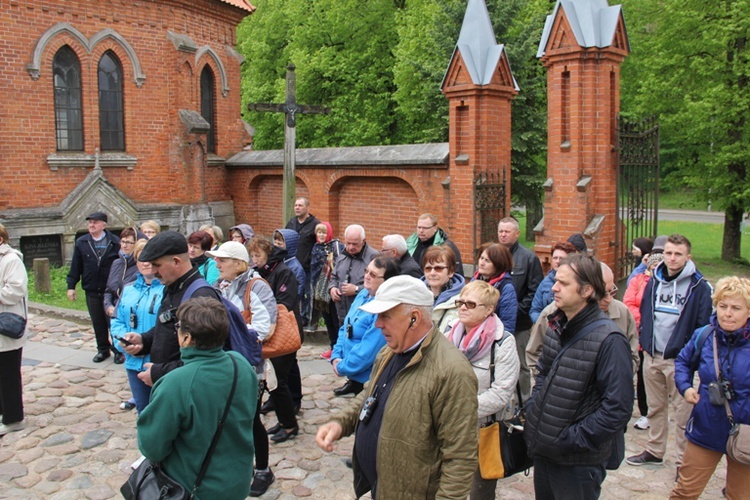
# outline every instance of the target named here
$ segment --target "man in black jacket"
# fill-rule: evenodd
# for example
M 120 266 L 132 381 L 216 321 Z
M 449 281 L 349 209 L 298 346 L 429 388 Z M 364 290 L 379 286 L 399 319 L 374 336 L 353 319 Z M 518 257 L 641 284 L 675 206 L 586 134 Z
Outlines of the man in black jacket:
M 76 285 L 80 279 L 86 296 L 86 302 L 94 330 L 98 352 L 92 360 L 96 363 L 102 362 L 110 356 L 110 350 L 114 351 L 116 364 L 124 363 L 124 356 L 112 348 L 109 338 L 109 319 L 105 312 L 104 305 L 104 295 L 112 263 L 117 259 L 120 247 L 120 239 L 106 229 L 108 220 L 107 214 L 100 212 L 95 212 L 86 217 L 89 233 L 77 239 L 75 245 L 71 265 L 67 278 L 67 296 L 70 301 L 77 301 Z
M 193 266 L 188 255 L 187 241 L 182 234 L 172 231 L 167 231 L 158 234 L 150 239 L 139 256 L 139 262 L 151 262 L 155 276 L 165 287 L 155 326 L 141 335 L 134 333 L 125 334 L 125 339 L 131 343 L 123 348 L 131 355 L 151 354 L 151 362 L 144 365 L 147 369 L 138 374 L 138 378 L 151 387 L 160 378 L 170 371 L 182 366 L 179 344 L 176 333 L 176 312 L 182 301 L 183 296 L 192 282 L 202 277 L 197 266 Z M 196 290 L 192 297 L 208 297 L 217 299 L 217 291 L 211 287 L 201 287 Z
M 521 367 L 519 381 L 523 398 L 527 400 L 531 387 L 531 379 L 530 370 L 526 363 L 525 352 L 533 325 L 529 313 L 533 299 L 537 289 L 543 278 L 541 264 L 535 253 L 519 244 L 520 230 L 517 219 L 507 216 L 498 222 L 498 242 L 510 249 L 513 260 L 513 266 L 511 276 L 516 291 L 518 303 L 518 310 L 514 335 Z
M 402 235 L 396 234 L 383 236 L 382 240 L 381 253 L 386 256 L 391 257 L 399 261 L 401 275 L 409 275 L 416 278 L 421 278 L 424 274 L 421 267 L 409 253 L 406 241 Z
M 300 234 L 296 253 L 296 257 L 302 266 L 305 272 L 305 282 L 303 285 L 303 296 L 299 298 L 301 305 L 301 312 L 303 325 L 308 325 L 311 315 L 310 306 L 311 302 L 309 298 L 311 292 L 310 273 L 311 255 L 312 249 L 316 242 L 315 228 L 319 224 L 319 220 L 313 215 L 309 213 L 310 201 L 304 197 L 300 197 L 295 200 L 294 208 L 295 216 L 290 219 L 285 228 L 290 229 Z
M 614 454 L 618 465 L 624 455 L 623 431 L 631 415 L 634 400 L 632 360 L 628 341 L 616 325 L 601 310 L 597 302 L 606 294 L 600 263 L 588 256 L 576 254 L 565 258 L 559 266 L 553 288 L 556 310 L 550 317 L 550 326 L 545 335 L 542 355 L 537 364 L 537 375 L 533 393 L 526 406 L 527 418 L 524 434 L 529 454 L 534 460 L 534 485 L 536 498 L 573 499 L 594 499 L 599 497 L 606 473 L 605 466 Z

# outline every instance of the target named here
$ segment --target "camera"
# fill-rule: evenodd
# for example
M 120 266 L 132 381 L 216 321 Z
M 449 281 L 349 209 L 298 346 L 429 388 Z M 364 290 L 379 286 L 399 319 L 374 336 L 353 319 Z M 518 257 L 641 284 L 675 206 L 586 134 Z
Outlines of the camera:
M 735 398 L 735 392 L 730 381 L 722 378 L 720 381 L 711 382 L 708 386 L 709 400 L 712 405 L 719 406 L 723 406 L 725 401 L 730 401 Z
M 367 424 L 371 419 L 378 402 L 377 397 L 371 396 L 366 399 L 360 412 L 359 419 L 361 423 Z
M 158 319 L 160 323 L 165 324 L 171 322 L 176 319 L 175 312 L 176 314 L 176 309 L 169 309 L 159 314 Z

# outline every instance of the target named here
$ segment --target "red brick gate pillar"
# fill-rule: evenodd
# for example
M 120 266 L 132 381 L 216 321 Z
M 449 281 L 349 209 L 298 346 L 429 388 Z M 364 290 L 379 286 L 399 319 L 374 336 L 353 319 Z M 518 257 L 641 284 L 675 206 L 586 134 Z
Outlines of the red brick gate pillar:
M 469 0 L 460 36 L 441 87 L 442 91 L 449 100 L 449 205 L 447 211 L 451 220 L 439 224 L 449 228 L 449 236 L 458 246 L 466 263 L 470 263 L 473 250 L 482 243 L 480 236 L 480 221 L 475 221 L 473 180 L 475 172 L 502 170 L 506 182 L 505 199 L 505 213 L 510 213 L 511 141 L 511 101 L 518 92 L 503 45 L 497 44 L 486 6 L 482 0 Z
M 563 4 L 558 0 L 553 13 L 547 19 L 538 54 L 548 71 L 548 173 L 545 185 L 544 219 L 536 229 L 536 252 L 544 263 L 549 260 L 551 246 L 558 241 L 565 241 L 572 233 L 584 233 L 589 250 L 599 259 L 614 268 L 615 255 L 614 250 L 616 228 L 619 223 L 617 212 L 617 170 L 616 137 L 620 98 L 620 65 L 630 50 L 620 6 L 609 7 L 606 0 L 588 1 L 574 0 Z

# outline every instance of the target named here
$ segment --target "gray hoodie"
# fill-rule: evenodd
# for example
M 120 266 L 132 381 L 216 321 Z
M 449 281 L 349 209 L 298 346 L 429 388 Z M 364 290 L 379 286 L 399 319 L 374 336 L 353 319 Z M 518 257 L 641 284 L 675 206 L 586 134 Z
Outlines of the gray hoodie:
M 653 330 L 655 351 L 663 352 L 675 328 L 688 297 L 692 275 L 696 272 L 696 268 L 692 260 L 688 260 L 685 266 L 676 278 L 670 281 L 664 280 L 667 270 L 665 263 L 659 264 L 652 277 L 656 280 L 656 298 L 654 306 L 654 323 Z

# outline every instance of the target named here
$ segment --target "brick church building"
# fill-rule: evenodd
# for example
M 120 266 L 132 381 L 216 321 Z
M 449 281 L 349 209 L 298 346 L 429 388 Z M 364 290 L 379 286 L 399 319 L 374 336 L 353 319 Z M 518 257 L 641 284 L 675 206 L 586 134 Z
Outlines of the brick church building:
M 70 258 L 76 233 L 86 230 L 85 216 L 92 211 L 102 209 L 110 215 L 110 227 L 121 228 L 139 221 L 155 219 L 168 229 L 189 230 L 209 222 L 227 226 L 235 221 L 224 161 L 251 141 L 248 126 L 240 118 L 240 66 L 243 59 L 235 49 L 237 24 L 255 9 L 247 0 L 111 0 L 0 0 L 0 51 L 3 63 L 0 73 L 0 222 L 9 228 L 12 244 L 30 256 L 48 256 L 55 263 Z

